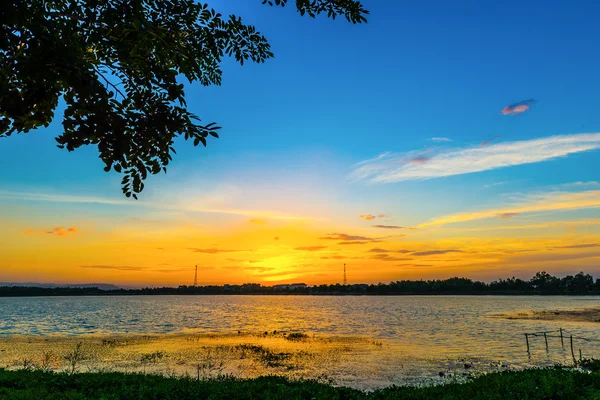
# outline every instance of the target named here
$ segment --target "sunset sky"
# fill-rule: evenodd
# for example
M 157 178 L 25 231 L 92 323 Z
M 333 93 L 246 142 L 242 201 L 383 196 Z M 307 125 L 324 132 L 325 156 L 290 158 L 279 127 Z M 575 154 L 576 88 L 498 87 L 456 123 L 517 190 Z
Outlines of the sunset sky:
M 0 140 L 0 281 L 75 283 L 103 282 L 131 286 L 192 284 L 195 264 L 199 266 L 199 284 L 304 282 L 309 284 L 342 282 L 343 263 L 347 263 L 349 283 L 374 283 L 400 279 L 443 278 L 459 275 L 488 281 L 513 275 L 527 278 L 541 269 L 560 276 L 584 271 L 600 277 L 600 92 L 597 20 L 600 4 L 594 1 L 552 2 L 516 1 L 490 2 L 429 0 L 420 2 L 364 1 L 371 14 L 368 25 L 353 25 L 341 20 L 300 18 L 291 7 L 270 9 L 258 0 L 210 1 L 219 12 L 239 14 L 269 38 L 276 57 L 265 64 L 240 66 L 226 61 L 222 87 L 187 86 L 188 107 L 206 122 L 216 121 L 223 127 L 220 139 L 210 139 L 206 150 L 180 140 L 169 173 L 150 177 L 138 202 L 122 196 L 120 174 L 103 172 L 96 147 L 69 152 L 56 148 L 54 137 L 60 133 L 62 108 L 51 127 Z M 525 113 L 502 115 L 504 106 L 532 98 L 537 100 Z

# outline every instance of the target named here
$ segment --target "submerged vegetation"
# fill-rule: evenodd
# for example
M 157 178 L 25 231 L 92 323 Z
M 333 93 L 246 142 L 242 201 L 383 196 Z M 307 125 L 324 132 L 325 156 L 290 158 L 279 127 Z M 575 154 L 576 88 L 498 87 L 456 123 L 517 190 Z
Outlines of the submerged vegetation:
M 11 286 L 0 287 L 0 297 L 39 296 L 123 295 L 274 295 L 287 294 L 310 295 L 411 295 L 446 294 L 487 295 L 491 294 L 510 295 L 567 295 L 600 294 L 600 279 L 595 280 L 591 275 L 581 272 L 573 276 L 569 275 L 562 278 L 556 277 L 544 272 L 537 272 L 530 280 L 524 280 L 517 278 L 499 279 L 489 283 L 456 277 L 443 280 L 412 280 L 393 281 L 388 284 L 362 284 L 342 285 L 338 284 L 307 286 L 303 284 L 295 286 L 263 286 L 257 283 L 248 283 L 241 285 L 203 286 L 188 286 L 153 288 L 104 290 L 97 288 L 74 288 L 64 287 L 50 288 Z
M 27 370 L 14 371 L 0 370 L 0 399 L 38 400 L 55 399 L 77 400 L 82 399 L 182 399 L 229 399 L 233 400 L 252 399 L 357 399 L 373 400 L 404 399 L 504 399 L 600 399 L 600 376 L 598 372 L 576 371 L 560 368 L 497 373 L 475 378 L 466 383 L 452 383 L 441 386 L 415 387 L 392 387 L 371 392 L 366 392 L 343 387 L 335 387 L 324 382 L 302 380 L 294 381 L 272 376 L 253 379 L 241 379 L 225 376 L 214 379 L 199 379 L 195 377 L 176 378 L 150 374 L 98 373 L 69 374 Z
M 309 336 L 307 334 L 300 332 L 293 332 L 285 336 L 285 339 L 289 341 L 303 341 L 307 339 L 308 339 Z

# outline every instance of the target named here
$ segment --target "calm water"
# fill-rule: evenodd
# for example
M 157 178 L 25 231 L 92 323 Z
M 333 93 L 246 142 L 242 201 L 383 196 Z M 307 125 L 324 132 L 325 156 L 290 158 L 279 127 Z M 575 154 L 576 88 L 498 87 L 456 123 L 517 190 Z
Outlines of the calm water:
M 594 323 L 510 320 L 489 317 L 490 314 L 523 310 L 587 307 L 600 305 L 600 297 L 440 296 L 352 297 L 267 296 L 135 296 L 121 297 L 0 298 L 0 335 L 54 335 L 164 333 L 197 332 L 249 332 L 299 330 L 327 336 L 365 336 L 402 346 L 409 345 L 416 353 L 449 356 L 475 356 L 521 363 L 532 362 L 526 355 L 523 333 L 562 328 L 581 336 L 600 339 L 600 328 Z M 542 338 L 532 339 L 532 361 L 565 358 L 565 351 L 546 353 Z M 600 356 L 600 347 L 592 343 L 575 344 L 588 356 Z M 559 339 L 550 339 L 551 350 L 559 347 Z

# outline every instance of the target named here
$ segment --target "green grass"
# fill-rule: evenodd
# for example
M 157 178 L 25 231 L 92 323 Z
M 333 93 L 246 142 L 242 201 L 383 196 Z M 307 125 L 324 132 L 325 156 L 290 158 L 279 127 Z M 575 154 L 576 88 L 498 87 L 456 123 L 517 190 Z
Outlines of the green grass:
M 31 400 L 72 400 L 159 399 L 163 400 L 178 399 L 242 400 L 249 399 L 283 400 L 306 399 L 349 399 L 381 400 L 394 399 L 426 400 L 435 399 L 497 399 L 508 400 L 513 399 L 530 400 L 553 399 L 600 399 L 600 374 L 575 372 L 564 369 L 538 369 L 515 372 L 507 372 L 482 376 L 464 384 L 449 384 L 442 386 L 418 388 L 402 387 L 393 387 L 369 393 L 347 388 L 339 388 L 313 381 L 290 381 L 280 377 L 264 377 L 253 379 L 194 380 L 187 378 L 178 379 L 154 375 L 115 373 L 86 373 L 70 375 L 63 373 L 50 373 L 38 371 L 12 371 L 0 370 L 0 399 Z

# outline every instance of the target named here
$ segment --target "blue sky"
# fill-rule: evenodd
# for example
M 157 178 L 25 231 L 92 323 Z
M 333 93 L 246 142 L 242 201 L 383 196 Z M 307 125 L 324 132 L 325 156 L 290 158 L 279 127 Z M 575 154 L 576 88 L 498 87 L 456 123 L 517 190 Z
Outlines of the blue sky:
M 594 16 L 600 10 L 600 6 L 591 0 L 568 4 L 513 1 L 501 3 L 466 1 L 448 3 L 443 1 L 411 2 L 365 2 L 371 13 L 368 25 L 354 25 L 338 20 L 300 18 L 291 7 L 283 9 L 261 6 L 248 1 L 227 1 L 216 9 L 240 14 L 269 38 L 276 56 L 265 64 L 240 67 L 229 60 L 224 66 L 224 86 L 209 88 L 193 85 L 187 89 L 190 108 L 207 121 L 216 121 L 224 127 L 221 139 L 212 141 L 206 150 L 180 144 L 174 168 L 185 163 L 219 166 L 210 172 L 216 179 L 223 170 L 239 171 L 249 165 L 259 168 L 276 164 L 297 168 L 307 153 L 340 162 L 340 169 L 388 150 L 399 152 L 424 148 L 429 137 L 448 137 L 460 144 L 475 144 L 498 136 L 504 141 L 599 131 L 600 82 L 597 78 L 598 55 Z M 0 152 L 4 171 L 0 184 L 23 182 L 33 184 L 69 186 L 75 178 L 78 185 L 99 180 L 103 185 L 119 185 L 101 171 L 93 149 L 68 154 L 53 147 L 52 138 L 60 128 L 57 120 L 51 128 L 4 140 Z M 555 169 L 553 163 L 524 167 L 519 171 L 543 183 L 575 173 L 594 178 L 594 155 L 588 153 Z M 505 104 L 533 97 L 539 101 L 528 113 L 510 118 L 497 113 Z M 497 172 L 502 179 L 514 172 Z M 543 173 L 551 169 L 553 178 Z
M 286 214 L 311 214 L 331 219 L 343 227 L 358 227 L 362 221 L 355 216 L 366 212 L 393 214 L 395 224 L 416 226 L 441 216 L 487 209 L 509 209 L 526 198 L 584 189 L 567 184 L 597 181 L 600 164 L 598 137 L 569 136 L 577 143 L 569 154 L 555 156 L 561 144 L 547 149 L 545 161 L 524 163 L 526 157 L 537 157 L 549 137 L 600 132 L 600 92 L 597 20 L 600 4 L 592 1 L 560 2 L 522 1 L 487 2 L 473 1 L 424 1 L 420 2 L 364 1 L 371 14 L 367 25 L 355 25 L 339 20 L 301 18 L 290 5 L 284 9 L 261 6 L 260 1 L 232 0 L 211 3 L 219 12 L 238 14 L 268 37 L 276 57 L 265 64 L 240 66 L 229 60 L 224 63 L 223 86 L 206 88 L 196 84 L 186 87 L 189 108 L 206 122 L 217 121 L 223 128 L 220 139 L 210 140 L 206 150 L 181 141 L 167 175 L 151 178 L 140 200 L 176 204 L 204 196 L 206 208 L 270 210 Z M 60 112 L 50 128 L 0 140 L 0 191 L 4 192 L 0 217 L 10 221 L 53 220 L 75 214 L 98 219 L 155 215 L 153 207 L 61 201 L 25 201 L 15 192 L 92 197 L 126 202 L 120 191 L 120 175 L 104 173 L 94 147 L 68 153 L 55 147 L 53 139 L 60 131 Z M 465 150 L 481 151 L 480 143 L 497 138 L 486 149 L 517 161 L 510 167 L 489 166 L 479 172 L 446 176 L 432 175 L 424 179 L 374 183 L 370 179 L 352 179 L 359 163 L 389 152 L 403 174 L 412 166 L 420 173 L 433 163 L 417 166 L 400 164 L 402 159 L 423 154 L 456 166 L 465 160 L 455 154 Z M 583 211 L 557 215 L 555 209 L 535 216 L 541 221 L 558 221 L 569 217 L 598 218 L 597 208 L 586 206 Z M 505 105 L 531 98 L 538 100 L 527 112 L 510 117 L 499 113 Z M 195 220 L 219 223 L 222 214 L 204 213 Z M 431 141 L 434 137 L 451 139 L 447 142 Z M 391 168 L 377 162 L 374 167 Z M 581 150 L 582 142 L 590 151 Z

